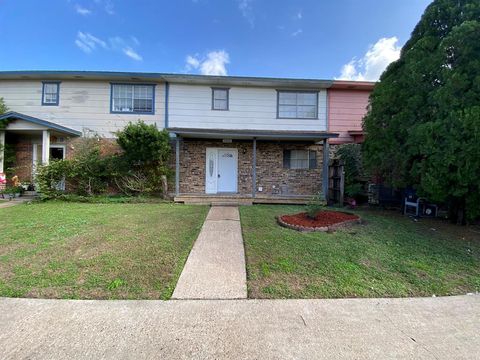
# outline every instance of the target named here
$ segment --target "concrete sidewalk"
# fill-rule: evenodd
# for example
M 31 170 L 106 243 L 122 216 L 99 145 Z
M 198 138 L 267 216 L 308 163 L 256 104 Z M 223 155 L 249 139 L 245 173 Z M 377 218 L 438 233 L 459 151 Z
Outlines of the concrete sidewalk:
M 176 301 L 95 301 L 17 299 L 0 299 L 0 358 L 59 359 L 149 359 L 153 358 L 174 359 L 478 359 L 480 351 L 480 295 L 447 297 L 400 299 L 283 300 L 216 300 Z
M 242 299 L 247 297 L 246 272 L 245 256 L 238 208 L 230 206 L 213 206 L 210 210 L 200 233 L 191 251 L 173 294 L 172 299 Z

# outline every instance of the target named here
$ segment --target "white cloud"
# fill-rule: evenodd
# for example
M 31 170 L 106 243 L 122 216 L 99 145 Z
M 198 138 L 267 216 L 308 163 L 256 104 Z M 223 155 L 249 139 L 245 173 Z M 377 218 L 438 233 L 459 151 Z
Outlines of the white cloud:
M 295 37 L 301 34 L 302 32 L 303 34 L 303 30 L 301 29 L 299 29 L 295 31 L 291 34 L 294 38 Z
M 134 50 L 130 47 L 125 47 L 127 48 L 123 48 L 122 50 L 124 54 L 134 60 L 138 61 L 142 61 L 143 59 L 141 55 L 140 55 Z
M 249 23 L 252 28 L 254 27 L 255 19 L 253 12 L 253 9 L 252 4 L 253 0 L 237 0 L 238 2 L 238 7 L 243 16 Z
M 189 71 L 193 70 L 194 69 L 198 69 L 200 65 L 200 62 L 196 56 L 198 55 L 193 56 L 189 55 L 188 55 L 186 59 L 186 70 Z
M 138 46 L 139 44 L 140 46 L 140 42 L 137 37 L 136 37 L 132 35 L 130 36 L 131 40 L 135 43 L 134 44 Z
M 86 8 L 85 8 L 78 4 L 76 4 L 75 7 L 76 12 L 81 15 L 85 16 L 91 14 L 92 12 L 92 11 Z
M 85 33 L 80 31 L 77 34 L 77 39 L 76 37 L 75 43 L 81 50 L 87 53 L 90 53 L 97 48 L 97 46 L 104 48 L 108 48 L 106 42 L 96 37 L 89 33 Z
M 203 75 L 213 75 L 226 76 L 227 72 L 226 65 L 230 63 L 229 55 L 226 51 L 222 50 L 216 50 L 208 53 L 205 58 L 200 58 L 198 54 L 193 55 L 188 55 L 186 58 L 186 65 L 185 67 L 186 71 L 190 71 L 195 70 L 199 71 Z
M 94 2 L 100 6 L 102 6 L 106 13 L 110 15 L 114 15 L 115 13 L 114 8 L 114 4 L 112 0 L 95 0 L 96 1 Z
M 342 67 L 341 74 L 337 79 L 344 80 L 363 80 L 374 81 L 378 80 L 380 76 L 389 64 L 399 58 L 400 54 L 401 48 L 398 44 L 398 37 L 391 37 L 389 38 L 381 38 L 374 44 L 369 46 L 367 51 L 362 58 L 358 59 L 354 58 Z
M 75 40 L 75 44 L 83 51 L 86 53 L 92 53 L 95 49 L 100 48 L 111 51 L 123 53 L 126 56 L 137 61 L 142 61 L 143 58 L 136 49 L 140 45 L 140 41 L 133 35 L 126 40 L 119 36 L 110 37 L 107 42 L 87 32 L 83 32 L 79 31 Z
M 301 20 L 303 17 L 302 10 L 299 10 L 295 16 L 296 19 Z

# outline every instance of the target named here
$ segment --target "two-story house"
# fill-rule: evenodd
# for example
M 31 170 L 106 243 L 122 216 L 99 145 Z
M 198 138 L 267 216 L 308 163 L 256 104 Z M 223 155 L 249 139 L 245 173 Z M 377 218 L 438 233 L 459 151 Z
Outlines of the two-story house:
M 129 122 L 139 120 L 165 128 L 171 133 L 174 150 L 175 184 L 173 191 L 177 201 L 200 202 L 206 199 L 231 197 L 247 202 L 305 201 L 308 197 L 321 191 L 327 193 L 328 144 L 352 141 L 357 134 L 349 131 L 359 131 L 373 83 L 321 80 L 184 75 L 152 73 L 85 72 L 77 71 L 16 71 L 0 73 L 0 94 L 10 111 L 0 117 L 0 144 L 9 143 L 15 146 L 17 165 L 25 165 L 18 175 L 21 181 L 31 181 L 36 163 L 48 163 L 50 158 L 65 158 L 73 149 L 73 139 L 93 132 L 109 139 Z M 3 172 L 3 160 L 0 160 L 0 173 Z

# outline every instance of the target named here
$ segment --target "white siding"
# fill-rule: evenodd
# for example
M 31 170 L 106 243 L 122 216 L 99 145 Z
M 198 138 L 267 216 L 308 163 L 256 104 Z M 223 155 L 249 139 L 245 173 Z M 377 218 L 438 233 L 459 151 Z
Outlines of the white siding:
M 0 97 L 3 97 L 10 110 L 25 114 L 81 131 L 93 131 L 105 137 L 112 137 L 113 132 L 120 130 L 130 121 L 142 120 L 149 124 L 156 123 L 159 128 L 164 128 L 164 84 L 159 82 L 155 88 L 155 115 L 131 114 L 110 114 L 110 81 L 87 81 L 83 80 L 67 81 L 61 81 L 60 88 L 59 106 L 41 106 L 42 86 L 42 81 L 18 80 L 7 81 L 3 80 L 0 84 Z
M 229 100 L 229 111 L 211 110 L 212 95 L 210 86 L 170 84 L 169 97 L 169 127 L 192 128 L 233 129 L 280 130 L 305 130 L 326 131 L 326 90 L 319 90 L 318 119 L 277 119 L 277 92 L 275 88 L 230 87 Z

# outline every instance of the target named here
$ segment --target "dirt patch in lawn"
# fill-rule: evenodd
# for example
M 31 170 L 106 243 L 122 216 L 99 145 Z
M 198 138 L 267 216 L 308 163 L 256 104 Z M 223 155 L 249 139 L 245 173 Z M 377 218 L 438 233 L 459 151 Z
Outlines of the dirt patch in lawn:
M 321 211 L 313 218 L 309 217 L 305 212 L 291 215 L 284 215 L 279 217 L 278 220 L 281 225 L 302 231 L 325 231 L 332 230 L 339 226 L 360 221 L 360 217 L 354 214 L 335 211 Z

